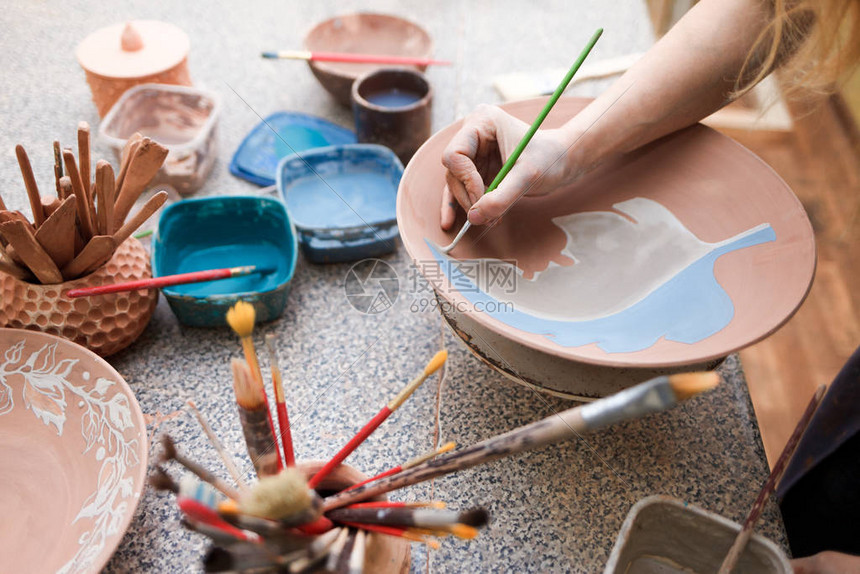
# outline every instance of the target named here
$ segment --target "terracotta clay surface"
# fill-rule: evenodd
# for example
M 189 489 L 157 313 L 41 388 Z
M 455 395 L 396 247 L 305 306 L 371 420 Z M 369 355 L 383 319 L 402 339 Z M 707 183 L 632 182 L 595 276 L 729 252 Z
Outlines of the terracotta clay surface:
M 433 42 L 427 32 L 410 21 L 390 15 L 363 13 L 356 13 L 333 18 L 317 24 L 305 37 L 304 48 L 309 51 L 358 53 L 430 58 L 433 54 Z M 338 102 L 349 107 L 353 80 L 364 74 L 391 65 L 309 61 L 309 66 L 324 88 L 330 92 Z M 424 72 L 426 66 L 414 68 Z
M 456 123 L 433 136 L 418 152 L 404 173 L 399 192 L 397 214 L 404 245 L 425 276 L 442 297 L 484 327 L 524 346 L 571 360 L 601 365 L 640 367 L 667 367 L 717 359 L 771 334 L 792 315 L 808 293 L 815 267 L 815 248 L 811 226 L 802 207 L 787 185 L 760 159 L 730 139 L 700 125 L 677 132 L 628 155 L 612 160 L 578 182 L 575 189 L 562 190 L 541 198 L 523 198 L 493 229 L 473 228 L 452 254 L 458 259 L 495 258 L 515 261 L 527 276 L 545 270 L 551 261 L 564 266 L 572 262 L 559 255 L 568 238 L 551 219 L 578 212 L 610 211 L 620 202 L 640 197 L 656 201 L 670 211 L 701 241 L 718 242 L 765 223 L 773 228 L 776 240 L 725 254 L 715 261 L 714 276 L 735 307 L 733 317 L 723 329 L 693 344 L 660 340 L 640 351 L 609 353 L 592 344 L 564 347 L 539 334 L 524 332 L 474 309 L 464 295 L 449 285 L 445 273 L 428 273 L 436 259 L 424 239 L 446 246 L 454 235 L 439 228 L 441 194 L 444 184 L 444 170 L 440 161 L 443 149 L 460 125 Z M 588 101 L 563 97 L 543 125 L 556 128 L 584 107 Z M 532 121 L 546 100 L 536 99 L 502 106 L 525 121 Z M 547 293 L 547 297 L 577 296 L 571 293 Z M 455 231 L 463 224 L 463 213 L 453 227 Z
M 96 30 L 84 39 L 77 47 L 76 56 L 87 77 L 99 115 L 103 117 L 124 92 L 137 84 L 148 83 L 191 85 L 187 64 L 187 58 L 190 47 L 189 37 L 173 24 L 150 20 L 137 20 L 126 23 L 120 23 Z
M 151 278 L 150 259 L 138 240 L 132 238 L 125 241 L 106 264 L 87 276 L 59 284 L 43 285 L 24 282 L 0 271 L 0 327 L 27 329 L 58 335 L 82 345 L 103 356 L 108 356 L 125 348 L 137 338 L 147 325 L 157 302 L 158 290 L 153 289 L 74 299 L 63 296 L 69 289 Z
M 145 423 L 136 398 L 121 376 L 106 362 L 85 348 L 50 334 L 0 328 L 0 482 L 0 504 L 5 510 L 0 516 L 0 550 L 5 572 L 58 573 L 100 572 L 122 538 L 134 512 L 143 489 L 148 453 Z
M 406 540 L 376 533 L 368 533 L 365 557 L 364 572 L 379 574 L 404 574 L 409 571 L 410 559 L 410 543 Z M 339 491 L 347 487 L 370 478 L 353 467 L 342 464 L 334 469 L 320 484 L 316 490 L 324 493 L 328 491 Z M 312 477 L 325 465 L 326 461 L 308 461 L 298 463 L 297 468 L 304 472 L 308 478 Z M 386 496 L 380 496 L 369 500 L 386 500 Z

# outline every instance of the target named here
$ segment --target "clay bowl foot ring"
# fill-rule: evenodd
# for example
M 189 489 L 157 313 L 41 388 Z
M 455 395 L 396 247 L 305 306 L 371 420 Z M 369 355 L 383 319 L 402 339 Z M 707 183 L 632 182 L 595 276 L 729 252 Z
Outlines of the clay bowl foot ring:
M 26 329 L 60 336 L 83 346 L 104 357 L 114 354 L 131 344 L 145 330 L 157 303 L 158 289 L 151 289 L 72 299 L 65 296 L 66 291 L 73 289 L 151 278 L 150 258 L 138 240 L 131 238 L 120 245 L 107 263 L 92 273 L 83 277 L 57 284 L 46 285 L 29 283 L 0 272 L 0 327 Z
M 381 534 L 368 532 L 364 567 L 363 571 L 376 574 L 404 574 L 409 571 L 410 559 L 410 543 L 406 540 Z M 334 469 L 320 484 L 316 490 L 322 496 L 329 495 L 370 478 L 351 466 L 341 464 Z M 326 465 L 326 461 L 307 461 L 297 463 L 297 468 L 309 479 Z M 368 500 L 383 501 L 388 499 L 383 495 Z

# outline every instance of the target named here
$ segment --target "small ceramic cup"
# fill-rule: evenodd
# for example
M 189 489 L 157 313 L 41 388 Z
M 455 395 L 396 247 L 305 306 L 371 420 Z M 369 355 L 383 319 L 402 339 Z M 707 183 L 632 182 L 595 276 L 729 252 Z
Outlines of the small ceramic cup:
M 431 135 L 432 88 L 424 75 L 414 70 L 403 68 L 376 70 L 358 78 L 352 86 L 352 101 L 356 133 L 358 142 L 380 144 L 392 149 L 405 166 L 417 150 Z
M 404 574 L 409 571 L 410 559 L 410 543 L 406 540 L 376 533 L 369 533 L 365 555 L 364 572 L 371 572 L 381 574 Z M 350 465 L 340 464 L 325 478 L 321 481 L 316 490 L 320 495 L 324 496 L 337 492 L 370 478 Z M 297 463 L 296 467 L 309 479 L 325 466 L 325 461 L 307 461 Z M 386 500 L 385 495 L 370 499 L 377 501 Z

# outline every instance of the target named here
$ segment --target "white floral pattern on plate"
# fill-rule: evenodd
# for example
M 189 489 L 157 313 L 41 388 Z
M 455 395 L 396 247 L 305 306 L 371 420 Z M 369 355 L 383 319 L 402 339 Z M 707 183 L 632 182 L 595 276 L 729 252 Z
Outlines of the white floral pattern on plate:
M 6 348 L 0 363 L 0 416 L 10 414 L 15 407 L 29 409 L 44 425 L 54 428 L 58 436 L 78 430 L 67 425 L 72 419 L 80 419 L 80 431 L 85 444 L 82 455 L 93 456 L 100 464 L 96 487 L 84 502 L 73 522 L 89 521 L 88 528 L 78 539 L 78 551 L 57 572 L 71 574 L 91 570 L 101 565 L 97 561 L 111 536 L 116 538 L 112 548 L 116 546 L 128 521 L 124 520 L 136 507 L 135 476 L 139 474 L 142 428 L 136 428 L 135 415 L 139 409 L 125 386 L 110 378 L 100 377 L 90 383 L 91 375 L 76 357 L 58 360 L 57 349 L 60 344 L 77 345 L 44 335 L 23 338 Z

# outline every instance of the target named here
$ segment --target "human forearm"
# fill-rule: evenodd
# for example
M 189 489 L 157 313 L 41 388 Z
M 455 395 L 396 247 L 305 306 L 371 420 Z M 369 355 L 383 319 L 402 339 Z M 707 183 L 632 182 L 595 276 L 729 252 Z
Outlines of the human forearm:
M 614 154 L 628 152 L 674 131 L 695 123 L 720 108 L 728 102 L 748 55 L 768 19 L 768 0 L 704 0 L 693 8 L 638 62 L 605 92 L 563 128 L 572 146 L 568 152 L 569 179 L 573 180 Z

